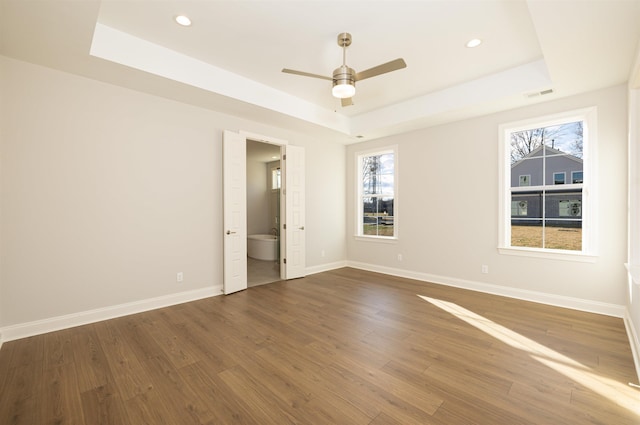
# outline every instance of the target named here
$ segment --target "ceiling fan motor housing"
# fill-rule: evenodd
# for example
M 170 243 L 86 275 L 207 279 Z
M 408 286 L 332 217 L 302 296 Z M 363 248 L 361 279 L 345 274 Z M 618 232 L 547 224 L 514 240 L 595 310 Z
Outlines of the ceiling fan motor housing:
M 333 79 L 334 85 L 339 84 L 350 84 L 355 85 L 355 71 L 351 68 L 345 65 L 343 65 L 333 71 Z

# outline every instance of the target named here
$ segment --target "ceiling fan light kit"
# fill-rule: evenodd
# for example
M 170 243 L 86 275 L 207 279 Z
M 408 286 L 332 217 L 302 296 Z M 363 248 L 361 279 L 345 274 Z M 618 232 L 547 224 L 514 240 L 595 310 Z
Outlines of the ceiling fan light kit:
M 353 105 L 352 98 L 355 94 L 355 82 L 400 69 L 405 68 L 406 64 L 404 60 L 400 58 L 374 67 L 359 73 L 346 65 L 346 48 L 352 43 L 352 38 L 350 34 L 345 32 L 338 35 L 337 40 L 338 45 L 343 48 L 343 64 L 334 70 L 332 77 L 328 77 L 316 74 L 283 68 L 281 72 L 321 79 L 331 80 L 333 85 L 332 90 L 332 95 L 337 98 L 341 99 L 341 103 L 343 107 Z
M 332 93 L 334 97 L 342 99 L 352 97 L 355 93 L 355 71 L 351 68 L 345 65 L 343 65 L 335 70 L 334 69 L 333 78 L 333 84 Z

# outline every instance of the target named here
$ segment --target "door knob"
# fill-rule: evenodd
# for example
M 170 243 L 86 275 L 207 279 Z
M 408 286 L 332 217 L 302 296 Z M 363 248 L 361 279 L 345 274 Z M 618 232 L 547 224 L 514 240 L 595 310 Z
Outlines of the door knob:
M 236 232 L 233 232 L 229 230 L 227 230 L 226 234 L 228 235 L 232 234 L 236 234 Z
M 304 226 L 302 226 L 298 228 L 300 229 L 298 230 L 304 230 Z

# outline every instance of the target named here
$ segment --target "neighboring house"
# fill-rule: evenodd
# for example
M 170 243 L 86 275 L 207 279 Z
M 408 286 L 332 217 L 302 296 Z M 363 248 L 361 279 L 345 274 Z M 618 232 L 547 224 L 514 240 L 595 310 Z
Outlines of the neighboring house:
M 544 217 L 547 226 L 581 227 L 582 203 L 583 162 L 580 158 L 553 148 L 545 146 L 540 146 L 525 157 L 511 165 L 511 190 L 512 194 L 511 209 L 512 224 L 525 225 L 540 225 Z M 561 220 L 548 220 L 555 217 Z

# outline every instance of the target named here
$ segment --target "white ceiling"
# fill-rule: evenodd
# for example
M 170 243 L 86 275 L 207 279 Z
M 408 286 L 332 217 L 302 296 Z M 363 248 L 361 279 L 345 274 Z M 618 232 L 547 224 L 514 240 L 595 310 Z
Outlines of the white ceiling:
M 640 34 L 640 0 L 562 0 L 316 1 L 93 0 L 75 1 L 47 0 L 1 0 L 0 5 L 0 54 L 257 121 L 350 143 L 562 97 L 626 82 L 630 77 Z M 340 32 L 351 32 L 354 41 L 347 51 L 347 64 L 358 72 L 400 57 L 405 58 L 407 68 L 358 82 L 353 106 L 344 108 L 330 95 L 331 81 L 281 73 L 283 67 L 329 76 L 342 63 L 342 52 L 335 39 Z M 178 14 L 189 15 L 194 25 L 182 28 L 172 20 Z M 481 38 L 484 44 L 474 49 L 464 47 L 468 39 Z M 527 96 L 551 88 L 554 93 L 542 96 Z

